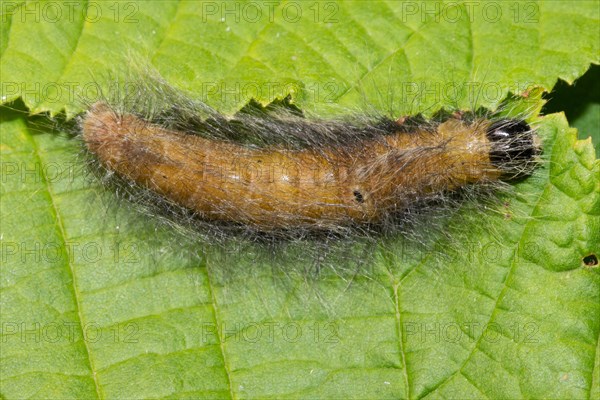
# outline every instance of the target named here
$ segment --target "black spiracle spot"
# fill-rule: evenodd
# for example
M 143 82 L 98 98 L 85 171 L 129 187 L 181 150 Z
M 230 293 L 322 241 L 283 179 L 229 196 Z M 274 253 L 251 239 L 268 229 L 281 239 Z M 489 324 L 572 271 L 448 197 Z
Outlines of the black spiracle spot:
M 358 203 L 364 203 L 364 198 L 360 191 L 356 190 L 353 193 L 353 194 L 355 198 Z

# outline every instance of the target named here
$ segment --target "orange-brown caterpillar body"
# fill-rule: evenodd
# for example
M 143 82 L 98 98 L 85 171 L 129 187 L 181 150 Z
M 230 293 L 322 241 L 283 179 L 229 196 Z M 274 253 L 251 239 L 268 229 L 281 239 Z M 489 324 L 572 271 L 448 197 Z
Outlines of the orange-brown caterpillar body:
M 189 210 L 205 220 L 237 222 L 261 231 L 293 228 L 324 229 L 329 230 L 351 225 L 380 224 L 419 201 L 472 184 L 514 177 L 526 173 L 536 151 L 532 129 L 523 121 L 506 119 L 496 121 L 480 118 L 468 121 L 452 117 L 434 126 L 407 129 L 395 124 L 387 134 L 367 135 L 347 144 L 335 142 L 328 145 L 299 148 L 284 145 L 246 146 L 229 141 L 212 139 L 156 124 L 131 113 L 118 113 L 105 103 L 99 102 L 90 108 L 82 122 L 83 138 L 89 151 L 94 154 L 103 166 L 129 182 L 140 185 Z

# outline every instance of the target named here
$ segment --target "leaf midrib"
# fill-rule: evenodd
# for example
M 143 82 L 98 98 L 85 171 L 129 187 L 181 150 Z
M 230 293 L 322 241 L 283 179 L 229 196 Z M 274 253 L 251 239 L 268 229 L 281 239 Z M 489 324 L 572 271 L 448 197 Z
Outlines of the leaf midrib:
M 94 363 L 88 343 L 84 334 L 84 329 L 82 309 L 80 299 L 81 294 L 79 291 L 76 275 L 71 257 L 65 257 L 65 265 L 71 277 L 73 297 L 77 315 L 77 320 L 82 337 L 82 341 L 85 349 L 89 367 L 94 384 L 97 398 L 100 399 L 102 398 L 100 394 L 101 390 L 97 377 L 96 369 Z M 68 251 L 66 244 L 66 233 L 63 222 L 57 207 L 55 199 L 44 168 L 40 168 L 41 181 L 45 187 L 45 192 L 51 205 L 50 212 L 54 217 L 57 230 L 57 236 L 61 242 L 61 246 Z M 34 157 L 41 166 L 43 159 L 41 158 L 38 144 L 29 133 L 26 136 L 33 149 Z M 26 125 L 28 133 L 30 129 L 28 125 Z
M 229 388 L 229 392 L 231 400 L 235 399 L 231 377 L 230 368 L 228 367 L 225 348 L 224 347 L 224 339 L 222 335 L 221 327 L 223 326 L 217 308 L 217 301 L 214 290 L 209 265 L 208 261 L 205 265 L 205 269 L 207 278 L 207 286 L 210 292 L 211 308 L 213 312 L 214 322 L 216 325 L 217 338 L 219 342 L 219 347 L 223 361 L 223 367 L 225 371 Z

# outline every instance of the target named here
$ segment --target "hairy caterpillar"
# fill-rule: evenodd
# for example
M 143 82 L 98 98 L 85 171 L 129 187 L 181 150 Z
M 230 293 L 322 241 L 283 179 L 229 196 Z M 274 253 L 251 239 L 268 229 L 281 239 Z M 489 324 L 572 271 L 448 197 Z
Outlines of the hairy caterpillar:
M 185 125 L 180 124 L 174 108 L 147 118 L 144 114 L 114 108 L 103 100 L 92 105 L 81 120 L 83 139 L 87 148 L 105 169 L 132 185 L 157 194 L 165 201 L 189 211 L 192 218 L 219 223 L 235 224 L 259 232 L 269 232 L 298 229 L 305 231 L 337 231 L 351 227 L 387 226 L 417 203 L 430 200 L 469 186 L 523 177 L 531 172 L 539 149 L 534 130 L 522 119 L 452 116 L 436 122 L 418 123 L 413 119 L 402 122 L 379 118 L 360 122 L 308 120 L 290 112 L 280 112 L 273 115 L 250 113 L 228 119 L 203 105 L 197 106 L 207 115 L 190 117 Z

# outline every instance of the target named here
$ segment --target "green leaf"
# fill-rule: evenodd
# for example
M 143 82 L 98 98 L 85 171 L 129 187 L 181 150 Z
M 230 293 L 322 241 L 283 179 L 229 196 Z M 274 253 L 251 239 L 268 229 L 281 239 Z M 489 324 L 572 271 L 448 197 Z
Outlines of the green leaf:
M 81 111 L 71 90 L 89 97 L 90 83 L 94 78 L 105 88 L 131 61 L 148 60 L 168 81 L 201 97 L 224 112 L 235 112 L 251 98 L 267 103 L 291 91 L 300 107 L 320 113 L 328 112 L 334 103 L 354 107 L 366 104 L 401 115 L 444 107 L 496 106 L 510 90 L 519 94 L 533 85 L 551 89 L 558 77 L 570 83 L 582 74 L 591 62 L 600 63 L 600 49 L 596 29 L 600 18 L 597 1 L 579 0 L 576 5 L 565 2 L 438 2 L 426 4 L 415 2 L 283 2 L 277 3 L 237 2 L 228 7 L 218 2 L 94 2 L 71 4 L 27 2 L 11 2 L 4 6 L 10 23 L 1 63 L 3 74 L 2 102 L 22 97 L 27 107 L 36 113 L 48 110 L 53 114 L 65 108 L 70 115 Z
M 592 137 L 592 141 L 595 145 L 596 151 L 596 155 L 600 157 L 600 113 L 600 66 L 596 66 L 591 67 L 587 72 L 572 85 L 568 85 L 563 82 L 556 86 L 550 95 L 550 99 L 545 108 L 545 113 L 551 113 L 563 110 L 572 126 L 578 129 L 580 138 Z
M 239 24 L 234 10 L 221 21 L 222 2 L 89 2 L 87 11 L 101 10 L 99 20 L 83 19 L 79 2 L 71 20 L 45 4 L 33 2 L 2 16 L 2 101 L 23 100 L 0 109 L 0 311 L 1 342 L 0 391 L 2 398 L 269 398 L 600 398 L 600 268 L 583 263 L 588 255 L 600 256 L 600 166 L 590 140 L 578 140 L 561 113 L 535 119 L 544 149 L 542 166 L 490 210 L 467 206 L 448 221 L 448 232 L 426 247 L 398 238 L 352 243 L 292 243 L 278 250 L 234 238 L 223 247 L 183 235 L 137 212 L 85 173 L 78 138 L 49 129 L 47 120 L 26 115 L 25 111 L 75 114 L 82 110 L 62 85 L 82 88 L 96 78 L 104 86 L 132 59 L 148 59 L 169 82 L 207 100 L 224 112 L 235 112 L 252 97 L 264 103 L 288 94 L 290 88 L 299 107 L 326 116 L 340 105 L 357 108 L 364 104 L 399 115 L 448 106 L 496 106 L 510 89 L 536 86 L 549 90 L 559 77 L 570 83 L 598 58 L 598 2 L 546 2 L 500 3 L 502 18 L 495 22 L 482 6 L 492 13 L 498 3 L 476 3 L 469 19 L 452 20 L 451 9 L 421 16 L 423 2 L 282 3 L 274 9 L 274 21 L 251 22 L 246 3 L 229 3 L 241 11 Z M 486 84 L 495 91 L 474 98 L 461 88 L 459 96 L 444 96 L 441 86 L 458 83 Z M 276 82 L 280 91 L 226 95 L 210 90 L 249 82 L 260 87 Z M 403 97 L 414 83 L 435 85 L 428 95 Z M 305 16 L 295 23 L 284 19 L 296 4 Z M 534 94 L 531 108 L 541 106 Z M 23 17 L 20 8 L 35 10 Z

